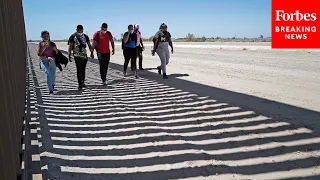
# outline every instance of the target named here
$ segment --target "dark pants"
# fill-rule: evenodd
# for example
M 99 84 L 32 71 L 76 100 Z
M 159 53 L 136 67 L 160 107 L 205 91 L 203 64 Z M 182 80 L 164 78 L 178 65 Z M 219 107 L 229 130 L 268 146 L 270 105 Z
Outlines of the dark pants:
M 101 80 L 105 82 L 106 80 L 107 73 L 110 60 L 110 53 L 98 53 L 97 56 L 98 54 L 98 58 L 100 66 L 100 70 Z
M 88 59 L 86 58 L 84 58 L 74 57 L 77 70 L 77 77 L 79 85 L 79 86 L 83 86 L 85 79 L 85 72 Z
M 137 54 L 136 48 L 132 48 L 124 47 L 123 51 L 124 59 L 125 59 L 124 66 L 124 71 L 126 71 L 130 60 L 131 60 L 131 69 L 135 71 L 136 70 L 137 70 L 136 64 L 136 60 Z
M 137 46 L 136 48 L 137 52 L 137 56 L 139 59 L 139 69 L 142 69 L 143 68 L 142 63 L 143 58 L 142 51 L 143 53 L 142 48 L 141 46 Z M 132 66 L 132 61 L 131 63 L 131 68 Z

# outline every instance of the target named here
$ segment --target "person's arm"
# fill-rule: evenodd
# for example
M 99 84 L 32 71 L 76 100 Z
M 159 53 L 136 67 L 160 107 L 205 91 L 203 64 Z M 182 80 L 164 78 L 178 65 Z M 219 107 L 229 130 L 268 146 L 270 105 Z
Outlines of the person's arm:
M 71 63 L 71 54 L 73 47 L 74 40 L 74 36 L 72 34 L 69 39 L 69 43 L 68 54 L 68 58 Z
M 89 37 L 86 35 L 85 34 L 86 41 L 88 46 L 91 53 L 92 55 L 93 53 L 93 49 L 91 45 Z
M 140 42 L 142 47 L 144 47 L 143 43 L 142 38 L 140 38 Z
M 171 47 L 171 51 L 173 54 L 173 46 L 171 38 L 169 40 L 169 46 Z
M 112 50 L 112 54 L 116 53 L 115 52 L 115 44 L 112 36 L 111 34 L 110 43 L 111 41 Z
M 95 48 L 96 50 L 97 42 L 97 33 L 98 32 L 94 33 L 93 38 L 92 46 L 91 46 L 93 51 L 91 52 L 93 52 Z
M 73 44 L 73 42 L 71 42 L 69 43 L 68 54 L 68 58 L 71 63 L 71 55 Z
M 128 33 L 127 31 L 124 35 L 123 40 L 124 43 L 127 43 L 129 39 L 130 35 L 129 31 Z
M 171 47 L 171 51 L 173 54 L 173 46 L 172 42 L 171 35 L 168 31 L 169 35 L 169 46 Z
M 40 42 L 38 46 L 38 56 L 42 58 L 47 58 L 42 55 L 46 48 L 47 47 L 43 44 L 45 43 Z
M 155 53 L 158 43 L 159 39 L 158 36 L 159 38 L 159 33 L 157 32 L 154 37 L 155 39 L 152 53 L 153 55 Z

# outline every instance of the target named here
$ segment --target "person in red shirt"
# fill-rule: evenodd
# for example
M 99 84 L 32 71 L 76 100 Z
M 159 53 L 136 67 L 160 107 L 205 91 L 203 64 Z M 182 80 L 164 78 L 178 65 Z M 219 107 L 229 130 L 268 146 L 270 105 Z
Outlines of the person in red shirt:
M 106 78 L 109 64 L 110 60 L 110 43 L 111 41 L 112 51 L 112 55 L 114 55 L 115 51 L 114 41 L 111 32 L 108 31 L 108 25 L 105 23 L 103 23 L 101 27 L 101 31 L 97 31 L 93 36 L 93 40 L 92 47 L 93 48 L 97 51 L 97 54 L 100 66 L 100 72 L 101 78 L 103 85 L 106 85 Z

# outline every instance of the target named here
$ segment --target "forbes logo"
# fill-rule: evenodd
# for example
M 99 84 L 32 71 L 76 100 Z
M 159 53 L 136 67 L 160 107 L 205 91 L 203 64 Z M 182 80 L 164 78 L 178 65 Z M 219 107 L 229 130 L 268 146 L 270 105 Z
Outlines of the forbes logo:
M 317 19 L 316 13 L 304 13 L 304 14 L 299 12 L 297 9 L 295 13 L 287 13 L 283 10 L 275 10 L 276 14 L 276 18 L 275 21 L 316 21 Z

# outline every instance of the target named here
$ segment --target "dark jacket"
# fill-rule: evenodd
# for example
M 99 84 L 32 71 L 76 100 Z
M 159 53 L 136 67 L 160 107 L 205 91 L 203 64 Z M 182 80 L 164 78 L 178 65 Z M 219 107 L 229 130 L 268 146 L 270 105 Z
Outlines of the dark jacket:
M 68 63 L 68 58 L 64 56 L 60 50 L 58 50 L 58 54 L 57 55 L 54 51 L 54 55 L 56 66 L 60 69 L 58 70 L 62 71 L 62 66 L 61 66 L 62 64 L 66 66 Z

